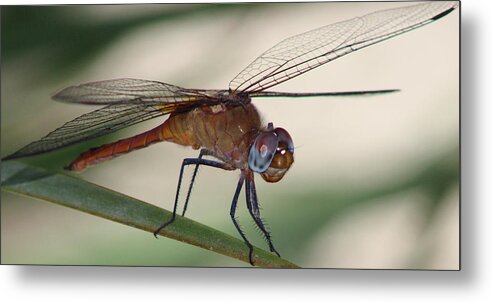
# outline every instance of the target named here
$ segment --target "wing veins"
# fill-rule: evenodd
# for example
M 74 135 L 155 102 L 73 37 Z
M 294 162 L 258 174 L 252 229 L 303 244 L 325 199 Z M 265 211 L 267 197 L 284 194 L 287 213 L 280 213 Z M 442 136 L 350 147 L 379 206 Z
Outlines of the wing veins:
M 434 2 L 378 11 L 361 17 L 339 22 L 287 38 L 268 50 L 249 65 L 230 82 L 230 89 L 245 92 L 258 92 L 274 86 L 334 60 L 352 52 L 383 41 L 427 24 L 440 18 L 435 18 L 444 12 L 447 14 L 456 8 L 458 4 L 454 2 Z M 340 39 L 341 41 L 335 45 L 330 45 Z M 274 78 L 282 73 L 286 74 L 278 78 Z M 360 24 L 357 28 L 353 29 L 354 24 Z M 319 52 L 327 47 L 327 51 Z M 299 58 L 303 61 L 296 62 Z
M 277 85 L 320 66 L 358 50 L 386 40 L 402 34 L 431 22 L 433 20 L 426 20 L 421 22 L 401 29 L 397 31 L 382 35 L 373 37 L 373 38 L 345 45 L 341 47 L 344 43 L 339 43 L 338 47 L 330 51 L 298 63 L 286 69 L 279 69 L 295 59 L 306 55 L 306 53 L 299 55 L 283 64 L 277 68 L 275 73 L 271 73 L 254 83 L 245 88 L 246 90 L 255 85 L 283 72 L 287 72 L 287 71 L 312 61 L 316 61 L 317 59 L 325 57 L 330 54 L 335 53 L 344 49 L 350 48 L 351 50 L 324 62 L 319 62 L 313 65 L 308 66 L 297 74 L 295 74 L 291 77 L 286 77 L 279 81 L 274 81 L 276 80 L 266 82 L 266 84 L 274 84 L 269 86 L 261 85 L 261 90 L 252 90 L 249 92 L 259 92 Z M 361 48 L 354 49 L 353 46 L 359 45 L 369 43 Z M 313 50 L 314 51 L 323 48 L 323 45 Z M 364 32 L 359 35 L 366 34 L 366 32 Z M 400 24 L 404 23 L 404 19 Z

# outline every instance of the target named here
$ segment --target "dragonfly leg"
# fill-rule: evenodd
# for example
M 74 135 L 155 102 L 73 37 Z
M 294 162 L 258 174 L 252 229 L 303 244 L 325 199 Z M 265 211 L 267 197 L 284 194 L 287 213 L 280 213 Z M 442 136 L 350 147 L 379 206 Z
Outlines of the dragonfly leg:
M 187 158 L 183 160 L 180 171 L 175 200 L 172 217 L 168 221 L 163 224 L 154 232 L 154 235 L 157 239 L 157 235 L 163 228 L 175 221 L 177 209 L 179 197 L 179 193 L 180 191 L 184 168 L 188 165 L 202 165 L 209 166 L 226 170 L 231 170 L 231 167 L 224 163 L 211 160 L 208 160 L 200 158 Z
M 189 199 L 191 195 L 192 190 L 196 177 L 200 164 L 196 164 L 193 173 L 191 181 L 186 198 L 182 213 L 182 216 L 184 216 L 186 212 L 188 205 Z M 198 159 L 200 159 L 204 156 L 207 156 L 214 155 L 214 153 L 206 149 L 201 149 Z
M 251 243 L 249 242 L 241 228 L 235 216 L 238 198 L 244 182 L 244 175 L 245 174 L 241 173 L 233 199 L 231 206 L 230 213 L 230 215 L 235 226 L 240 235 L 243 239 L 245 243 L 249 250 L 249 260 L 250 264 L 254 266 L 253 255 L 253 247 Z
M 260 211 L 254 181 L 252 177 L 246 180 L 246 198 L 248 210 L 256 224 L 259 228 L 263 234 L 269 246 L 270 251 L 274 253 L 280 258 L 280 255 L 275 248 L 272 241 L 271 236 L 260 216 Z

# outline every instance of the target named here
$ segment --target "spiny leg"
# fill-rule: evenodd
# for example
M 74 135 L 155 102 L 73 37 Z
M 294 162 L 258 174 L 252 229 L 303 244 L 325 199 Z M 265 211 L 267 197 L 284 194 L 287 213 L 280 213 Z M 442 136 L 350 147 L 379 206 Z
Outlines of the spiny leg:
M 222 169 L 227 170 L 231 170 L 231 168 L 224 163 L 215 161 L 198 158 L 187 158 L 183 160 L 180 171 L 175 200 L 172 217 L 168 221 L 163 224 L 154 232 L 154 235 L 157 239 L 157 234 L 165 227 L 175 221 L 176 215 L 180 189 L 183 176 L 184 167 L 188 165 L 204 165 Z
M 248 209 L 250 214 L 257 225 L 264 235 L 267 242 L 269 246 L 270 251 L 274 253 L 280 258 L 280 255 L 275 248 L 271 239 L 271 236 L 269 232 L 266 228 L 260 216 L 260 211 L 254 181 L 252 177 L 250 179 L 246 179 L 246 200 Z
M 249 260 L 250 264 L 254 266 L 253 255 L 253 246 L 248 240 L 241 229 L 239 224 L 235 217 L 236 209 L 238 198 L 244 182 L 244 175 L 245 174 L 241 173 L 233 199 L 231 206 L 230 213 L 230 215 L 235 226 L 240 235 L 247 246 L 249 250 Z
M 194 169 L 191 181 L 186 198 L 182 213 L 182 216 L 184 216 L 186 212 L 188 205 L 189 199 L 191 195 L 192 190 L 195 180 L 199 168 L 199 164 L 196 164 Z M 210 151 L 206 149 L 201 149 L 198 159 L 201 159 L 203 156 L 214 155 L 213 152 Z

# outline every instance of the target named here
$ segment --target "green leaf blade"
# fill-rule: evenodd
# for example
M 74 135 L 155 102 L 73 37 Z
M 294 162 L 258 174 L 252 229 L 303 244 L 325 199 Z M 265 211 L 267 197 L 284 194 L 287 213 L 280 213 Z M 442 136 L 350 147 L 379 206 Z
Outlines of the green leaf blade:
M 2 190 L 8 191 L 61 205 L 152 233 L 165 221 L 171 217 L 172 213 L 153 205 L 122 194 L 96 185 L 66 174 L 52 172 L 15 161 L 2 161 L 1 182 Z M 178 216 L 175 222 L 161 231 L 161 235 L 190 244 L 243 261 L 249 264 L 248 250 L 241 240 L 189 219 Z M 255 265 L 260 267 L 277 268 L 298 268 L 298 266 L 261 249 L 255 247 Z

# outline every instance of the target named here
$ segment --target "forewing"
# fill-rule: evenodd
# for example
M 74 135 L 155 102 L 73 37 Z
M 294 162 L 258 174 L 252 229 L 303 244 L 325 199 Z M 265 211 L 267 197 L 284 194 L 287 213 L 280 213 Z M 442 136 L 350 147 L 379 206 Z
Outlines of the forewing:
M 84 84 L 66 88 L 53 96 L 54 99 L 68 102 L 101 105 L 107 104 L 107 106 L 80 116 L 58 128 L 41 139 L 31 143 L 4 159 L 11 159 L 43 153 L 111 133 L 134 124 L 173 112 L 189 110 L 203 104 L 214 102 L 214 91 L 196 90 L 186 89 L 163 83 L 145 80 L 127 79 L 118 79 Z
M 432 1 L 421 4 L 379 11 L 361 17 L 348 20 L 326 26 L 286 39 L 264 53 L 249 65 L 230 82 L 230 89 L 234 91 L 257 92 L 267 89 L 345 55 L 355 51 L 412 30 L 432 22 L 448 14 L 458 6 L 458 2 Z
M 185 98 L 199 94 L 200 90 L 187 89 L 169 84 L 155 81 L 135 79 L 126 78 L 94 82 L 68 87 L 53 95 L 53 99 L 65 102 L 89 104 L 101 105 L 105 104 L 122 103 L 132 103 L 136 100 L 148 103 L 164 103 L 181 101 Z

